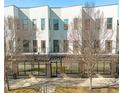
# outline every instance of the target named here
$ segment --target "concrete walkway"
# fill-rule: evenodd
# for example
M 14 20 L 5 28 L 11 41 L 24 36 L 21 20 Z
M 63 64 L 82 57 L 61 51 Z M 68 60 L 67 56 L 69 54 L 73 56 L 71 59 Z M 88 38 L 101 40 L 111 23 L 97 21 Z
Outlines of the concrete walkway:
M 60 86 L 68 87 L 69 86 L 89 86 L 89 78 L 31 78 L 27 79 L 19 79 L 15 80 L 11 79 L 9 82 L 11 88 L 15 88 L 26 87 L 30 86 L 40 90 L 39 93 L 44 93 L 44 91 L 47 91 L 47 93 L 54 93 L 55 87 Z M 107 86 L 114 85 L 118 86 L 119 82 L 118 83 L 118 79 L 112 78 L 93 78 L 93 82 L 92 83 L 93 87 L 103 87 Z

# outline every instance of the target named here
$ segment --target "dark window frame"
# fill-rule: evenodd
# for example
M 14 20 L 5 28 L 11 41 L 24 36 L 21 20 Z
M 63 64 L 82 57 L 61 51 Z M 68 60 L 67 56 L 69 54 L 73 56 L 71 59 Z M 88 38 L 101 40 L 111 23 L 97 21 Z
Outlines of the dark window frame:
M 68 28 L 68 22 L 69 20 L 68 19 L 64 19 L 64 30 L 66 30 L 67 32 Z
M 45 18 L 41 18 L 41 30 L 45 30 Z
M 59 19 L 53 19 L 53 30 L 59 30 Z
M 107 18 L 107 29 L 112 29 L 113 18 Z M 110 19 L 111 19 L 111 20 L 110 21 Z

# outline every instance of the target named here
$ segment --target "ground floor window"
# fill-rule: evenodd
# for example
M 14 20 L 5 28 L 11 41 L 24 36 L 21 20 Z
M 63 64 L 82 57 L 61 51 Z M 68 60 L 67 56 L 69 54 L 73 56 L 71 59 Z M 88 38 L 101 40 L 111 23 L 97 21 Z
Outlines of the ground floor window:
M 45 40 L 41 40 L 41 51 L 42 53 L 46 53 L 46 41 Z
M 23 51 L 25 52 L 29 52 L 29 40 L 23 40 Z
M 68 40 L 64 40 L 63 43 L 63 48 L 64 52 L 68 52 L 68 46 L 69 48 L 68 44 Z
M 37 40 L 33 40 L 33 52 L 37 52 Z
M 112 51 L 112 40 L 106 40 L 105 43 L 105 50 L 107 53 L 111 53 Z
M 53 40 L 53 52 L 59 52 L 59 40 Z

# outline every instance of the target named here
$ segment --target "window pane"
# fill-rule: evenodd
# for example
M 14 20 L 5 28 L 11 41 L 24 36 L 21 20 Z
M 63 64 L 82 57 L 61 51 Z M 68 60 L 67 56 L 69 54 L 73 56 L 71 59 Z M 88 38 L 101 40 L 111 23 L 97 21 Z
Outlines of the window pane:
M 46 52 L 46 44 L 45 40 L 41 40 L 41 52 L 44 53 Z
M 41 20 L 41 30 L 45 30 L 45 19 L 43 17 Z
M 112 29 L 112 18 L 107 18 L 107 29 Z
M 53 52 L 59 52 L 59 40 L 53 40 Z
M 64 52 L 68 52 L 68 40 L 65 40 L 63 41 L 64 45 L 63 43 L 63 48 Z
M 105 43 L 105 49 L 107 53 L 110 52 L 112 52 L 112 40 L 106 40 Z
M 37 40 L 33 40 L 33 52 L 37 52 Z
M 96 30 L 100 30 L 100 19 L 98 19 L 100 18 L 96 19 Z
M 57 19 L 53 19 L 53 29 L 55 30 L 59 30 L 59 20 Z
M 28 30 L 28 19 L 23 19 L 23 28 L 24 30 Z
M 74 53 L 78 53 L 79 51 L 79 43 L 76 39 L 76 41 L 73 41 L 73 51 Z
M 74 24 L 74 30 L 78 30 L 78 18 L 74 18 L 73 22 Z
M 29 40 L 23 40 L 23 51 L 25 52 L 29 52 Z
M 90 19 L 85 19 L 85 30 L 90 30 Z
M 100 47 L 99 44 L 100 43 L 99 40 L 95 40 L 94 43 L 94 48 L 99 48 Z
M 33 25 L 34 27 L 37 23 L 36 24 L 36 19 L 31 20 L 33 21 Z
M 64 30 L 68 30 L 68 19 L 64 19 Z

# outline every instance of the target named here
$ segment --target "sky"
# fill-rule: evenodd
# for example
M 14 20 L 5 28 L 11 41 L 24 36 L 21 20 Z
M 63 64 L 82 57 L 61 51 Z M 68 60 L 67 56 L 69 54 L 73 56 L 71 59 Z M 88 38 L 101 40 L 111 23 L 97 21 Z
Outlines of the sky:
M 4 6 L 13 5 L 15 5 L 19 7 L 31 7 L 43 5 L 49 5 L 51 7 L 63 7 L 67 6 L 80 5 L 84 5 L 85 2 L 95 3 L 96 6 L 103 5 L 116 4 L 120 1 L 116 0 L 4 0 Z

